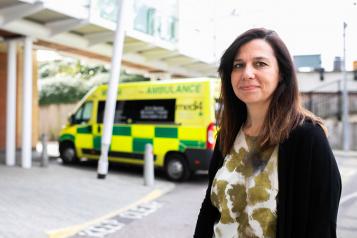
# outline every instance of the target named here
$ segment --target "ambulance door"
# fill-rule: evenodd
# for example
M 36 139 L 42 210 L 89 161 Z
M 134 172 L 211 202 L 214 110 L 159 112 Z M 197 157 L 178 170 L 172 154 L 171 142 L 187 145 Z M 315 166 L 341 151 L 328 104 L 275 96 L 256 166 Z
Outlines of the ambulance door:
M 123 112 L 123 108 L 125 101 L 117 101 L 115 110 L 114 115 L 113 128 L 112 132 L 112 136 L 109 154 L 109 159 L 115 158 L 117 159 L 121 157 L 125 157 L 128 153 L 126 152 L 132 152 L 131 126 L 126 123 L 127 119 Z M 96 152 L 100 152 L 101 146 L 101 140 L 103 132 L 104 126 L 104 121 L 105 101 L 103 100 L 98 102 L 98 108 L 94 126 L 93 127 L 93 139 L 94 147 Z
M 93 155 L 96 155 L 96 157 L 99 157 L 101 152 L 101 141 L 103 130 L 104 107 L 105 102 L 106 101 L 97 101 L 95 107 L 96 112 L 94 113 L 93 120 L 92 128 L 93 142 Z
M 80 108 L 76 113 L 74 116 L 74 120 L 77 125 L 75 144 L 76 150 L 78 155 L 82 155 L 79 157 L 85 157 L 89 155 L 93 155 L 93 120 L 91 120 L 92 116 L 93 108 L 93 102 L 91 101 L 86 101 Z

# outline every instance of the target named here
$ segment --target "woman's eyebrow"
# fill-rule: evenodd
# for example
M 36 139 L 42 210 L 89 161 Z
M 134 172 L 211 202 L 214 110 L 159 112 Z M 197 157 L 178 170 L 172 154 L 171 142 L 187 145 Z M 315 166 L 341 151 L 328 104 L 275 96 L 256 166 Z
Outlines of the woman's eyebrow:
M 259 57 L 255 57 L 252 59 L 257 60 L 269 60 L 269 58 L 262 56 L 257 56 Z M 240 62 L 244 61 L 244 60 L 240 58 L 236 58 L 235 57 L 234 62 Z
M 259 60 L 268 60 L 269 62 L 269 58 L 261 56 L 257 57 L 255 57 L 252 59 Z

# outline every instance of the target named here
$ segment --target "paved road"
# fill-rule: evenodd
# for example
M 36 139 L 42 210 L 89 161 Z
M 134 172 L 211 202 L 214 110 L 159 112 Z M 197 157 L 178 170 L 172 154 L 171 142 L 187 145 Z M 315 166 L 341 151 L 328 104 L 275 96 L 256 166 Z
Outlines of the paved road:
M 207 176 L 197 176 L 190 182 L 181 184 L 177 184 L 175 189 L 171 192 L 155 201 L 159 204 L 157 209 L 149 215 L 133 221 L 118 231 L 105 237 L 112 238 L 131 238 L 135 237 L 158 238 L 173 238 L 192 237 L 197 216 L 205 192 L 206 186 Z M 357 238 L 357 159 L 348 159 L 344 160 L 338 159 L 343 182 L 343 191 L 341 199 L 341 203 L 338 220 L 338 238 Z
M 207 176 L 197 176 L 189 182 L 182 184 L 177 184 L 175 190 L 156 200 L 162 206 L 153 213 L 145 218 L 139 219 L 118 232 L 107 237 L 110 238 L 132 238 L 136 237 L 155 238 L 176 238 L 192 237 L 199 209 L 205 192 Z
M 176 188 L 168 194 L 158 199 L 153 203 L 140 206 L 116 217 L 115 219 L 109 220 L 104 224 L 92 227 L 73 237 L 103 237 L 114 238 L 118 237 L 125 238 L 146 237 L 144 238 L 188 237 L 192 237 L 197 216 L 206 187 L 207 179 L 205 174 L 200 176 L 195 176 L 193 180 L 182 184 L 176 184 Z M 342 177 L 343 184 L 343 188 L 338 218 L 338 238 L 357 238 L 357 156 L 354 157 L 349 159 L 337 157 L 337 159 Z M 141 171 L 131 170 L 131 174 L 140 176 Z M 162 174 L 158 174 L 158 181 L 166 180 Z
M 173 188 L 173 184 L 165 180 L 157 181 L 154 187 L 147 187 L 143 185 L 142 169 L 138 169 L 136 174 L 122 168 L 110 168 L 109 174 L 105 180 L 97 180 L 96 175 L 96 165 L 92 163 L 85 163 L 75 166 L 64 166 L 55 160 L 51 160 L 48 168 L 40 167 L 38 161 L 34 161 L 32 169 L 24 169 L 17 166 L 11 168 L 0 164 L 0 238 L 26 238 L 65 237 L 60 234 L 73 234 L 93 221 L 97 222 L 105 217 L 114 215 L 138 202 L 149 201 L 158 197 L 165 192 Z
M 338 217 L 338 238 L 357 238 L 357 158 L 353 159 L 347 159 L 339 158 L 338 161 L 343 183 L 343 187 Z

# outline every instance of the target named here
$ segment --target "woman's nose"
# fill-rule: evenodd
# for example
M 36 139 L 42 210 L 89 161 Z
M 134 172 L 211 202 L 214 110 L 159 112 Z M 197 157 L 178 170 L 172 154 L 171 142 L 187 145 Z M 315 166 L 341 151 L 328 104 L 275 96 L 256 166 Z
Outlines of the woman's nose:
M 244 79 L 250 79 L 254 78 L 254 68 L 252 66 L 248 65 L 246 65 L 246 67 L 244 69 L 244 76 L 243 74 Z

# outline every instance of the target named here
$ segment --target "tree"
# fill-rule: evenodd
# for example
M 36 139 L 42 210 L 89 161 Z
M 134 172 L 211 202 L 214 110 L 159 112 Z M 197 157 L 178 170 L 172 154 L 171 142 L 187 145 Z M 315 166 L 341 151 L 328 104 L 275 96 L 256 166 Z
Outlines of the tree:
M 40 78 L 39 83 L 39 104 L 42 105 L 55 104 L 70 103 L 74 103 L 80 100 L 91 88 L 101 84 L 107 83 L 110 77 L 109 72 L 105 65 L 95 64 L 94 65 L 84 64 L 79 60 L 59 60 L 40 64 L 39 69 L 39 74 Z M 125 83 L 123 82 L 145 81 L 150 80 L 140 75 L 129 74 L 122 70 L 120 78 L 120 82 Z

